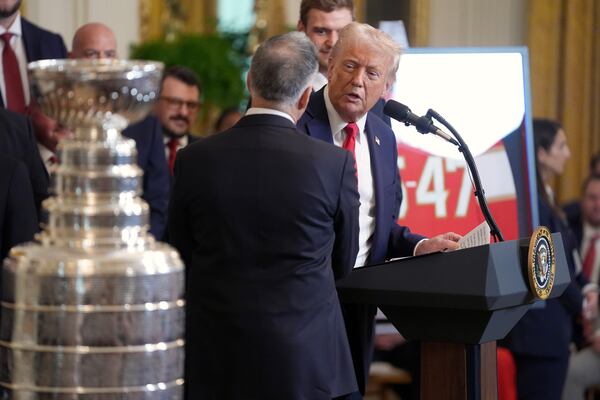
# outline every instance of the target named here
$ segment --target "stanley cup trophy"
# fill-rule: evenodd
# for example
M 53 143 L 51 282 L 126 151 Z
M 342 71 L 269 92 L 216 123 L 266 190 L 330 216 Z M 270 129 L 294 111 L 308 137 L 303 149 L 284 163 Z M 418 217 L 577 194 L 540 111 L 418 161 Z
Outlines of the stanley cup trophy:
M 63 140 L 59 145 L 60 164 L 53 173 L 52 188 L 55 196 L 43 202 L 49 220 L 35 242 L 13 248 L 3 267 L 0 332 L 0 400 L 175 400 L 183 398 L 184 268 L 177 252 L 166 244 L 157 242 L 148 233 L 149 207 L 140 197 L 143 172 L 136 164 L 136 147 L 133 141 L 122 137 L 120 132 L 128 123 L 144 117 L 158 96 L 162 65 L 158 63 L 115 60 L 98 61 L 78 60 L 45 60 L 29 64 L 32 97 L 46 114 L 72 130 L 74 138 Z

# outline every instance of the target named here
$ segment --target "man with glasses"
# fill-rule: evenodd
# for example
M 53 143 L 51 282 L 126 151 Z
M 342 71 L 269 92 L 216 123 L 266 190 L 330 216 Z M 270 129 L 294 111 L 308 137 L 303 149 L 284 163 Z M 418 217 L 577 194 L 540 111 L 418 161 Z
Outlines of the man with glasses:
M 183 66 L 172 66 L 165 71 L 162 80 L 160 97 L 154 108 L 154 114 L 160 121 L 163 131 L 163 140 L 170 173 L 172 177 L 175 159 L 177 151 L 196 140 L 190 131 L 195 122 L 200 105 L 199 99 L 200 93 L 200 85 L 197 77 L 193 71 Z

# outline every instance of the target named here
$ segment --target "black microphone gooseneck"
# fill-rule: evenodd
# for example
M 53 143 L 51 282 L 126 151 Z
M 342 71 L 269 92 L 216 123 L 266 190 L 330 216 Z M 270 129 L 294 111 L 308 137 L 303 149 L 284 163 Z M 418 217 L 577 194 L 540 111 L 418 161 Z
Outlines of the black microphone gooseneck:
M 414 125 L 420 133 L 433 133 L 458 146 L 458 150 L 462 153 L 469 169 L 475 188 L 474 194 L 478 200 L 480 208 L 484 217 L 490 228 L 490 232 L 496 242 L 504 240 L 499 228 L 490 212 L 485 195 L 474 159 L 467 145 L 457 131 L 440 115 L 435 111 L 430 108 L 425 116 L 419 117 L 412 113 L 408 107 L 393 100 L 389 100 L 384 107 L 384 113 L 393 118 L 408 125 Z M 449 138 L 450 136 L 435 126 L 432 121 L 432 117 L 445 126 L 452 134 L 456 140 Z

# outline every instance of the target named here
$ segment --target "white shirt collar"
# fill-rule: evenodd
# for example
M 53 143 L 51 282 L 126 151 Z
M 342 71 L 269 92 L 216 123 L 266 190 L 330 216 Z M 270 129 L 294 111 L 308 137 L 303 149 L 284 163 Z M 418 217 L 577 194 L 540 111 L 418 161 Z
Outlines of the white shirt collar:
M 179 146 L 183 147 L 187 146 L 188 142 L 188 136 L 184 134 L 184 135 L 176 138 L 179 139 Z M 163 141 L 165 145 L 168 144 L 172 137 L 166 134 L 163 134 Z
M 296 123 L 292 117 L 288 114 L 278 110 L 266 108 L 255 107 L 251 107 L 246 111 L 245 115 L 247 116 L 251 115 L 266 114 L 274 115 L 283 117 L 289 120 L 295 125 Z
M 334 136 L 340 135 L 344 128 L 349 122 L 343 120 L 331 102 L 328 91 L 328 84 L 324 90 L 324 98 L 329 120 L 331 131 Z M 366 125 L 367 114 L 366 114 L 356 121 L 354 121 L 357 125 L 359 129 L 359 133 L 363 133 Z M 360 136 L 362 135 L 358 134 L 356 140 L 360 142 Z
M 323 74 L 319 72 L 317 72 L 314 76 L 311 83 L 312 83 L 313 89 L 315 92 L 318 91 L 324 87 L 328 82 L 328 81 L 327 77 Z
M 17 12 L 16 18 L 8 30 L 1 26 L 0 27 L 0 34 L 3 34 L 8 31 L 10 33 L 14 35 L 12 36 L 21 37 L 22 35 L 22 28 L 20 12 Z
M 583 226 L 583 236 L 584 238 L 588 238 L 590 239 L 597 234 L 600 234 L 600 227 L 594 227 L 588 223 L 584 221 Z

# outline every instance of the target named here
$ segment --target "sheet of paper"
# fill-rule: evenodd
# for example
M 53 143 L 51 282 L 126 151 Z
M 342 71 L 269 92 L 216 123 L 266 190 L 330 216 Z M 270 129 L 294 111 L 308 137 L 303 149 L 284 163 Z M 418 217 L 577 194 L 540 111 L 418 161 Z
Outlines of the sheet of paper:
M 484 221 L 479 225 L 462 237 L 459 241 L 459 249 L 461 249 L 490 244 L 490 229 L 488 224 Z

